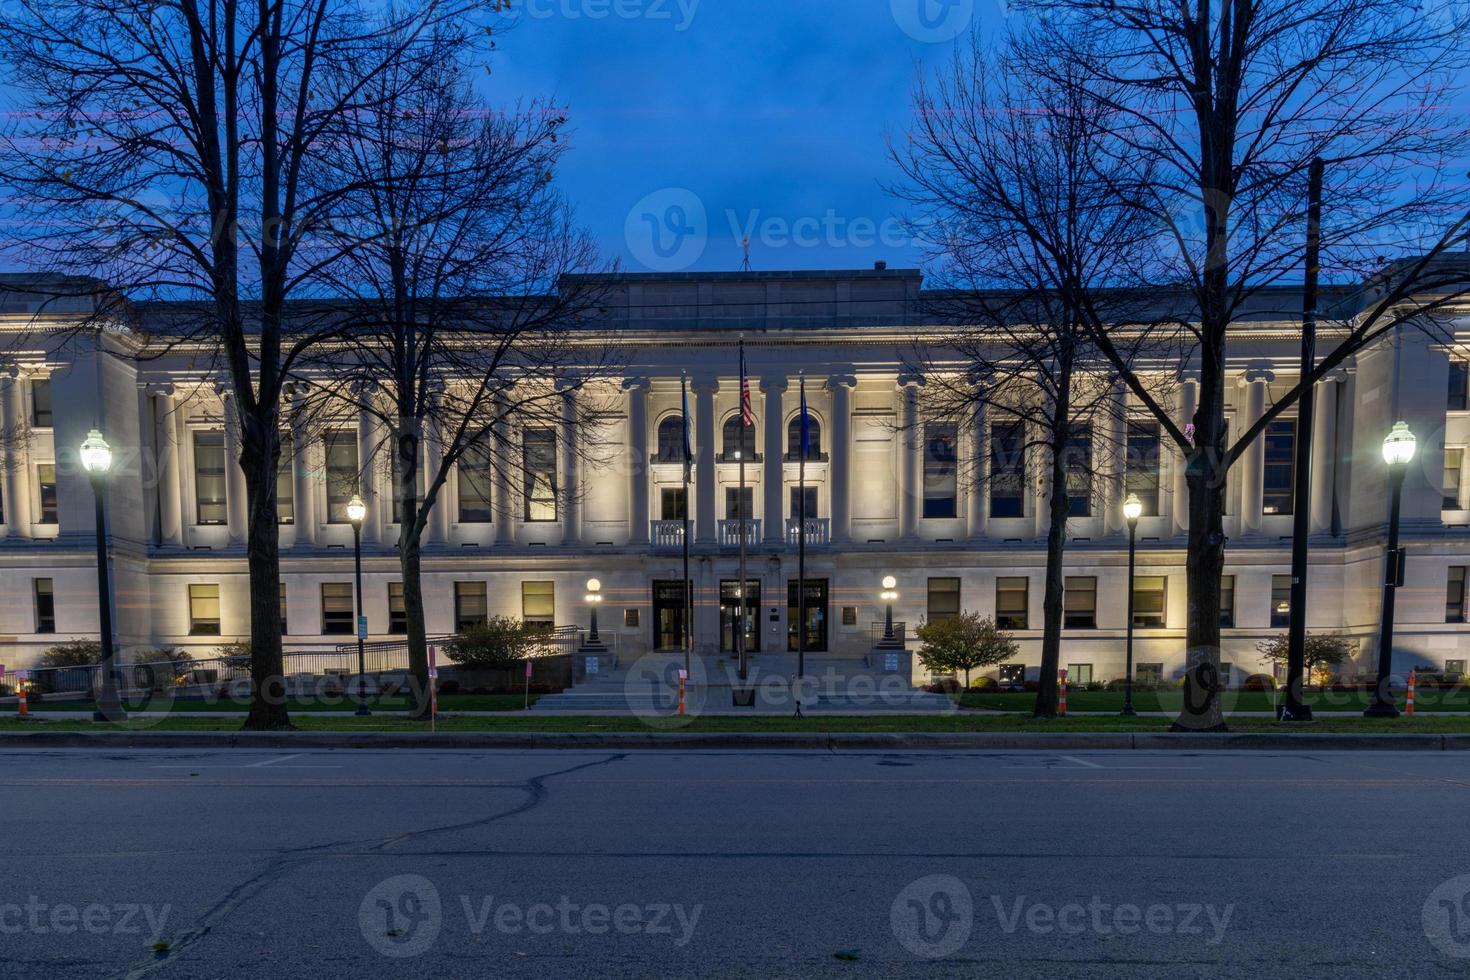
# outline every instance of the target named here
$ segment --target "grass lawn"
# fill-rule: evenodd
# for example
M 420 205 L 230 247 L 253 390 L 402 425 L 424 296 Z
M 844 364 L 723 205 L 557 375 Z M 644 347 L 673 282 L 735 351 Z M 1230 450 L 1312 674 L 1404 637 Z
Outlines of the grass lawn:
M 521 711 L 527 702 L 522 694 L 490 695 L 456 694 L 439 696 L 440 712 L 465 711 Z M 142 711 L 219 712 L 244 712 L 248 710 L 248 702 L 228 699 L 207 700 L 183 699 L 171 702 L 164 699 L 150 705 L 139 705 L 136 710 Z M 357 701 L 347 697 L 327 698 L 287 699 L 287 708 L 292 714 L 353 711 Z M 91 701 L 44 701 L 28 705 L 31 712 L 95 710 Z M 401 697 L 372 697 L 367 700 L 370 710 L 389 712 L 407 712 L 409 705 L 408 699 Z M 528 699 L 534 705 L 540 695 L 532 693 Z
M 1010 715 L 960 713 L 956 715 L 771 717 L 714 716 L 695 718 L 679 728 L 652 727 L 635 717 L 524 716 L 449 718 L 439 721 L 439 732 L 645 732 L 662 730 L 692 732 L 813 732 L 1165 732 L 1170 721 L 1162 718 L 1075 717 L 1042 722 L 1022 714 Z M 1421 715 L 1411 719 L 1329 719 L 1302 725 L 1283 726 L 1267 718 L 1236 718 L 1230 724 L 1233 732 L 1402 733 L 1470 733 L 1470 717 Z M 10 716 L 0 718 L 0 732 L 46 730 L 239 731 L 240 718 L 173 718 L 135 720 L 119 726 L 33 716 L 24 722 Z M 299 730 L 310 732 L 351 732 L 355 731 L 428 732 L 429 725 L 391 717 L 315 716 L 304 714 L 292 718 Z
M 961 695 L 961 704 L 967 708 L 1027 712 L 1033 708 L 1036 695 L 1032 693 L 987 693 L 967 692 Z M 1416 711 L 1470 711 L 1470 689 L 1461 687 L 1452 689 L 1421 689 L 1416 692 Z M 1305 701 L 1317 711 L 1361 711 L 1371 702 L 1372 694 L 1360 691 L 1340 692 L 1308 690 L 1304 695 Z M 1068 708 L 1073 711 L 1120 711 L 1124 702 L 1122 691 L 1071 691 L 1068 696 Z M 1280 692 L 1256 692 L 1230 691 L 1224 695 L 1225 712 L 1273 711 L 1281 696 Z M 1135 710 L 1178 712 L 1183 694 L 1177 690 L 1162 691 L 1135 691 L 1133 699 Z M 1396 692 L 1395 701 L 1403 708 L 1403 692 Z

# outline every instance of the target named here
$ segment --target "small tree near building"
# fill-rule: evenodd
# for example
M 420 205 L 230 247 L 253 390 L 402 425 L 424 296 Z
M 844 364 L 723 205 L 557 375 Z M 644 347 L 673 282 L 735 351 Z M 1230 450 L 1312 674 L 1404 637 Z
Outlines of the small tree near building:
M 533 624 L 527 624 L 514 617 L 495 616 L 483 623 L 463 629 L 445 645 L 446 656 L 453 662 L 466 667 L 487 669 L 512 667 L 528 659 L 545 653 L 548 638 L 546 628 Z
M 1328 684 L 1336 673 L 1336 668 L 1355 654 L 1357 647 L 1357 642 L 1337 634 L 1320 634 L 1314 635 L 1309 632 L 1306 636 L 1304 658 L 1304 667 L 1308 679 L 1315 678 L 1319 685 Z M 1257 649 L 1261 654 L 1261 662 L 1270 664 L 1273 669 L 1286 667 L 1288 653 L 1288 637 L 1285 632 L 1257 643 Z
M 1008 631 L 998 628 L 993 619 L 975 613 L 965 612 L 951 619 L 926 623 L 918 628 L 917 635 L 924 645 L 918 655 L 922 664 L 930 671 L 938 673 L 963 672 L 966 688 L 970 687 L 970 671 L 1014 660 L 1020 649 Z

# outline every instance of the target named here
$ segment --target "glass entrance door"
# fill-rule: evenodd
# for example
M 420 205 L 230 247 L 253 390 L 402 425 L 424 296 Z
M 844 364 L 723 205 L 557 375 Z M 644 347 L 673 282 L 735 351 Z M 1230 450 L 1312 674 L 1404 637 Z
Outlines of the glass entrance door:
M 721 651 L 735 653 L 735 631 L 737 621 L 740 617 L 741 600 L 738 580 L 722 580 L 720 587 L 721 613 Z M 758 579 L 748 579 L 744 604 L 744 648 L 747 653 L 760 652 L 759 614 L 761 601 L 760 583 Z
M 686 606 L 689 593 L 686 584 L 682 589 L 679 580 L 661 580 L 652 583 L 653 641 L 655 650 L 667 651 L 683 649 Z
M 828 647 L 827 625 L 828 621 L 829 583 L 824 579 L 807 579 L 805 583 L 806 596 L 805 600 L 807 623 L 807 651 L 826 651 Z M 788 582 L 788 651 L 795 652 L 798 648 L 798 620 L 799 614 L 797 581 L 793 579 Z

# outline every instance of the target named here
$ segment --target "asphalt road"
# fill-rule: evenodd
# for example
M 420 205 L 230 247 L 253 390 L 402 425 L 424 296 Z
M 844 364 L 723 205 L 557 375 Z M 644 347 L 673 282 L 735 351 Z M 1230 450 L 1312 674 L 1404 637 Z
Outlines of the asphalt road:
M 1470 788 L 1470 753 L 737 753 L 115 751 L 0 752 L 0 977 L 728 977 L 1424 976 L 1470 973 L 1470 857 L 1463 845 Z

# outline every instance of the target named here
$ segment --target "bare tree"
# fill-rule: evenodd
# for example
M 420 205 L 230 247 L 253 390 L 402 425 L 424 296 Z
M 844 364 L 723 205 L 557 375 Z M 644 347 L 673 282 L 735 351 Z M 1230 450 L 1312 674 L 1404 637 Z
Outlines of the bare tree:
M 299 264 L 298 248 L 350 188 L 337 184 L 304 189 L 303 169 L 341 119 L 390 111 L 398 92 L 386 87 L 333 88 L 322 85 L 330 73 L 350 66 L 360 79 L 377 78 L 386 65 L 434 66 L 445 56 L 443 24 L 467 22 L 476 9 L 458 0 L 423 0 L 372 13 L 360 4 L 312 0 L 19 0 L 0 40 L 0 53 L 21 106 L 0 142 L 1 170 L 23 223 L 23 257 L 44 269 L 97 275 L 131 299 L 166 298 L 190 316 L 189 334 L 216 345 L 230 388 L 247 494 L 247 551 L 250 583 L 253 698 L 246 729 L 288 728 L 282 681 L 275 486 L 280 449 L 279 406 L 283 386 L 317 332 L 292 330 L 286 301 L 309 283 L 312 270 Z
M 1194 696 L 1186 698 L 1178 727 L 1211 730 L 1225 727 L 1219 703 L 1219 587 L 1226 545 L 1222 521 L 1226 473 L 1268 424 L 1333 367 L 1403 324 L 1421 322 L 1447 301 L 1444 288 L 1452 282 L 1440 258 L 1467 226 L 1466 189 L 1458 179 L 1465 145 L 1464 121 L 1448 108 L 1465 63 L 1465 14 L 1447 1 L 1414 7 L 1378 0 L 1250 0 L 1183 5 L 1155 0 L 1030 0 L 1043 25 L 1037 65 L 1082 65 L 1087 79 L 1098 79 L 1113 115 L 1119 167 L 1137 166 L 1138 174 L 1111 187 L 1116 197 L 1156 220 L 1172 245 L 1155 281 L 1181 287 L 1190 309 L 1155 323 L 1119 323 L 1089 312 L 1100 347 L 1186 458 L 1189 501 L 1187 654 Z M 1346 282 L 1371 282 L 1334 317 L 1342 324 L 1330 353 L 1256 422 L 1228 442 L 1225 407 L 1230 324 L 1248 303 L 1261 304 L 1263 288 L 1300 278 L 1304 261 L 1308 175 L 1316 156 L 1327 162 L 1321 268 Z M 1200 352 L 1198 408 L 1188 426 L 1177 420 L 1111 340 L 1141 329 L 1181 330 Z M 1407 254 L 1417 256 L 1380 277 L 1384 254 Z
M 396 92 L 394 112 L 352 118 L 319 163 L 327 186 L 344 181 L 357 189 L 340 200 L 332 238 L 352 241 L 349 247 L 329 243 L 317 273 L 327 289 L 341 298 L 337 316 L 341 339 L 319 347 L 304 367 L 334 381 L 321 391 L 325 413 L 345 404 L 376 419 L 382 438 L 360 465 L 378 465 L 390 486 L 402 573 L 410 668 L 417 682 L 414 716 L 428 717 L 427 630 L 420 574 L 424 536 L 434 510 L 450 506 L 444 488 L 457 473 L 460 500 L 485 520 L 512 521 L 518 508 L 491 487 L 514 488 L 514 501 L 538 499 L 543 490 L 520 484 L 539 464 L 514 430 L 560 433 L 567 426 L 594 428 L 607 412 L 597 383 L 606 377 L 615 352 L 600 335 L 583 327 L 601 292 L 592 279 L 563 277 L 593 270 L 597 252 L 551 183 L 562 152 L 564 116 L 555 105 L 534 103 L 507 114 L 494 111 L 474 96 L 462 65 L 448 63 L 414 80 L 401 80 L 392 70 L 361 83 L 367 91 Z M 584 461 L 601 461 L 595 439 L 577 441 Z M 575 488 L 545 488 L 563 503 Z
M 921 212 L 916 222 L 933 244 L 934 277 L 944 286 L 929 310 L 944 331 L 938 347 L 926 345 L 912 355 L 927 378 L 925 414 L 959 422 L 986 413 L 997 435 L 971 455 L 970 486 L 1027 485 L 1027 457 L 1041 459 L 1033 471 L 1048 502 L 1042 657 L 1035 714 L 1056 715 L 1063 612 L 1063 562 L 1068 519 L 1093 513 L 1095 477 L 1113 478 L 1127 444 L 1113 436 L 1123 422 L 1116 369 L 1091 340 L 1087 309 L 1131 317 L 1139 299 L 1132 291 L 1140 261 L 1151 249 L 1156 226 L 1106 193 L 1111 162 L 1105 103 L 1086 92 L 1082 79 L 1068 75 L 1062 85 L 1028 67 L 1022 47 L 986 53 L 977 37 L 935 82 L 920 82 L 915 98 L 916 124 L 906 144 L 893 152 L 908 181 L 896 191 Z

